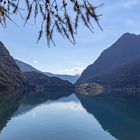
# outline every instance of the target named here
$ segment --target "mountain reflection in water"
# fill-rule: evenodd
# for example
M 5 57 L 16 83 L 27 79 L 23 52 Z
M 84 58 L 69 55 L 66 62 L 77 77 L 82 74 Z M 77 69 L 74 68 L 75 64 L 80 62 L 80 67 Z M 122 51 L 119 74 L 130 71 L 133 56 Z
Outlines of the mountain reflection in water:
M 61 91 L 57 91 L 53 90 L 53 91 L 34 92 L 22 93 L 1 93 L 0 96 L 0 140 L 10 140 L 10 133 L 11 135 L 11 139 L 13 138 L 16 140 L 28 139 L 27 135 L 23 138 L 19 137 L 24 134 L 18 130 L 19 136 L 14 137 L 13 128 L 19 127 L 13 120 L 25 114 L 32 112 L 35 118 L 34 110 L 37 111 L 37 106 L 42 116 L 45 113 L 44 110 L 48 107 L 48 112 L 47 116 L 44 116 L 43 120 L 39 119 L 36 123 L 45 124 L 40 128 L 36 128 L 30 129 L 35 126 L 29 126 L 30 134 L 27 134 L 31 137 L 36 140 L 42 140 L 49 139 L 54 140 L 58 138 L 62 140 L 78 139 L 83 140 L 110 140 L 116 139 L 123 140 L 139 140 L 140 138 L 140 94 L 138 93 L 129 94 L 125 92 L 115 92 L 115 91 L 99 93 L 94 95 L 86 94 L 86 96 L 79 93 L 73 94 L 69 91 L 65 90 Z M 52 122 L 47 122 L 48 126 L 45 125 L 46 117 L 49 117 L 49 120 L 53 119 Z M 24 117 L 23 119 L 27 124 L 29 118 Z M 36 134 L 33 133 L 33 129 L 37 130 Z M 11 122 L 16 126 L 11 125 L 10 122 Z M 40 107 L 41 105 L 45 105 L 42 108 Z M 20 124 L 24 124 L 21 121 Z M 28 132 L 24 132 L 25 135 Z M 50 108 L 47 106 L 52 106 Z M 52 128 L 56 128 L 52 130 Z M 40 136 L 36 136 L 40 134 Z
M 140 138 L 140 93 L 138 92 L 129 93 L 131 92 L 110 91 L 112 92 L 104 92 L 100 94 L 95 94 L 95 97 L 94 95 L 84 96 L 79 94 L 78 97 L 81 103 L 87 111 L 95 117 L 102 126 L 104 130 L 109 132 L 111 135 L 120 140 L 139 140 Z

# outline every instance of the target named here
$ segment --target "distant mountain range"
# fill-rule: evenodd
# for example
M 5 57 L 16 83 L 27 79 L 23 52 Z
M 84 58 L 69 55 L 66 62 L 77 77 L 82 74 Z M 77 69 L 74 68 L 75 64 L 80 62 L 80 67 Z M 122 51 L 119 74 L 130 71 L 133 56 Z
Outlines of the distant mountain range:
M 36 87 L 38 88 L 36 89 L 56 89 L 69 88 L 73 88 L 73 86 L 69 81 L 63 80 L 59 78 L 55 77 L 49 77 L 46 75 L 42 73 L 33 71 L 31 72 L 24 72 L 25 77 L 26 75 L 27 82 L 28 80 L 33 89 Z
M 17 60 L 15 61 L 6 48 L 2 42 L 0 42 L 0 91 L 7 90 L 11 90 L 15 91 L 20 90 L 41 90 L 53 88 L 66 89 L 73 89 L 73 84 L 65 80 L 63 80 L 59 78 L 53 77 L 49 77 L 43 73 L 24 63 L 21 63 L 23 62 Z M 20 65 L 20 69 L 19 67 Z
M 41 72 L 30 65 L 19 60 L 15 59 L 15 61 L 18 66 L 22 72 L 30 72 L 34 71 L 37 72 Z
M 140 35 L 131 34 L 129 33 L 125 33 L 110 47 L 101 53 L 101 54 L 97 60 L 91 65 L 86 68 L 81 75 L 82 76 L 78 79 L 77 84 L 89 82 L 95 82 L 104 86 L 105 87 L 140 87 Z
M 46 72 L 42 72 L 27 64 L 21 61 L 15 59 L 15 61 L 8 51 L 2 42 L 0 42 L 0 90 L 9 89 L 16 89 L 25 88 L 25 86 L 28 90 L 29 88 L 33 89 L 37 88 L 39 89 L 51 87 L 61 87 L 70 88 L 74 86 L 70 83 L 75 83 L 76 79 L 77 80 L 76 85 L 80 85 L 84 83 L 95 83 L 98 85 L 102 85 L 103 87 L 116 88 L 120 87 L 123 88 L 140 88 L 140 35 L 131 34 L 129 33 L 125 33 L 110 47 L 101 53 L 101 54 L 97 60 L 91 65 L 86 68 L 83 72 L 81 76 L 77 75 L 73 76 L 69 75 L 64 75 L 54 74 Z
M 66 80 L 74 84 L 78 79 L 80 76 L 81 75 L 67 75 L 55 74 L 47 72 L 42 72 L 36 69 L 30 65 L 19 60 L 15 59 L 16 63 L 19 67 L 21 70 L 21 71 L 26 72 L 34 72 L 32 71 L 37 72 L 39 72 L 44 74 L 50 77 L 57 77 L 63 80 Z
M 43 73 L 50 77 L 57 77 L 61 79 L 66 80 L 74 84 L 79 78 L 81 76 L 77 74 L 78 75 L 67 75 L 55 74 L 47 72 L 45 72 Z

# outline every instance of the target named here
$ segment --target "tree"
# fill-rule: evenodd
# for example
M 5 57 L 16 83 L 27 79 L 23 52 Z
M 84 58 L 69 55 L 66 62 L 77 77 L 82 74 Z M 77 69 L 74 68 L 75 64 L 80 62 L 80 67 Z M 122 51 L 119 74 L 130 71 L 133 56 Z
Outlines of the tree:
M 65 37 L 73 44 L 75 44 L 75 36 L 77 33 L 79 23 L 80 19 L 90 31 L 93 32 L 93 27 L 92 20 L 93 20 L 97 23 L 101 30 L 103 30 L 102 29 L 99 24 L 99 20 L 98 19 L 100 15 L 97 15 L 95 11 L 97 7 L 93 6 L 88 0 L 70 0 L 67 2 L 68 0 L 0 0 L 0 24 L 4 27 L 6 27 L 6 21 L 9 20 L 13 22 L 12 15 L 19 14 L 23 20 L 25 26 L 32 17 L 33 17 L 35 22 L 37 21 L 35 20 L 41 20 L 40 23 L 41 25 L 38 37 L 38 41 L 39 41 L 44 33 L 46 34 L 48 44 L 49 46 L 51 41 L 55 46 L 55 44 L 53 38 L 54 31 L 56 31 L 64 37 Z M 26 4 L 26 6 L 23 5 Z

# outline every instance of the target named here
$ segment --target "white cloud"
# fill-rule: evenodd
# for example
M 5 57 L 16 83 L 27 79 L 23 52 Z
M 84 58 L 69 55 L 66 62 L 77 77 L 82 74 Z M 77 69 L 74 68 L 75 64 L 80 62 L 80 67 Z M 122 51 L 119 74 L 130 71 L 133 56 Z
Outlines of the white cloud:
M 131 8 L 133 6 L 137 5 L 139 2 L 139 0 L 128 0 L 122 5 L 127 8 Z
M 39 62 L 36 60 L 34 60 L 33 63 L 36 64 Z
M 63 73 L 68 74 L 72 74 L 73 75 L 77 74 L 81 74 L 85 68 L 84 67 L 76 66 L 78 67 L 68 68 L 63 70 Z

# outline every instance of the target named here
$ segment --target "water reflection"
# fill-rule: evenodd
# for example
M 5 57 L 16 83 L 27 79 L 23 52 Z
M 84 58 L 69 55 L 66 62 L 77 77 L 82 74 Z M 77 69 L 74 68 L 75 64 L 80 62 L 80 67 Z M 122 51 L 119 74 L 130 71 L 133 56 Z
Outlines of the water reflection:
M 5 97 L 1 101 L 1 106 L 4 110 L 1 114 L 1 118 L 5 119 L 1 122 L 1 126 L 0 140 L 12 140 L 10 139 L 18 140 L 32 140 L 30 139 L 39 140 L 44 140 L 46 139 L 55 140 L 59 139 L 64 140 L 78 140 L 76 139 L 85 140 L 91 140 L 96 139 L 101 140 L 104 138 L 108 140 L 115 140 L 108 132 L 105 132 L 95 118 L 90 115 L 83 107 L 76 95 L 72 94 L 71 95 L 71 91 L 55 91 L 48 91 L 35 93 L 35 92 L 26 93 L 18 94 L 20 93 L 14 94 L 6 94 L 0 95 Z M 5 102 L 9 108 L 5 110 L 4 108 Z M 14 100 L 11 98 L 15 98 Z
M 79 94 L 77 95 L 82 104 L 87 111 L 95 117 L 102 126 L 104 130 L 108 132 L 113 136 L 120 140 L 140 140 L 140 93 L 138 92 L 129 92 L 112 91 L 108 92 L 104 92 L 99 94 L 100 95 L 94 94 L 95 96 L 88 94 L 88 96 L 84 96 Z
M 139 140 L 140 138 L 140 93 L 133 92 L 133 93 L 115 91 L 105 92 L 97 92 L 97 95 L 94 91 L 87 92 L 83 92 L 74 94 L 69 90 L 53 90 L 49 91 L 38 92 L 18 93 L 0 93 L 0 140 L 8 140 L 12 139 L 16 140 L 21 139 L 19 140 L 29 139 L 40 140 L 49 139 L 54 140 L 58 139 L 65 140 L 77 139 L 84 140 L 112 140 L 116 139 L 123 140 Z
M 49 100 L 56 100 L 60 98 L 70 96 L 68 95 L 72 94 L 71 90 L 67 90 L 68 89 L 64 90 L 47 90 L 40 92 L 32 92 L 22 93 L 16 92 L 18 93 L 4 92 L 0 93 L 0 133 L 2 130 L 6 125 L 10 119 L 14 116 L 14 117 L 21 114 L 26 113 L 28 111 L 29 111 L 35 107 L 43 103 L 48 101 Z

